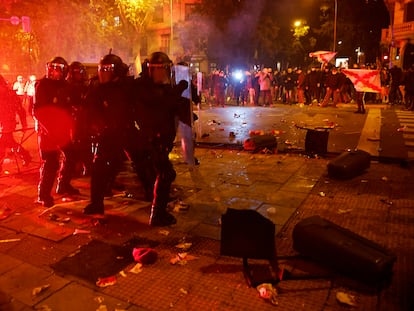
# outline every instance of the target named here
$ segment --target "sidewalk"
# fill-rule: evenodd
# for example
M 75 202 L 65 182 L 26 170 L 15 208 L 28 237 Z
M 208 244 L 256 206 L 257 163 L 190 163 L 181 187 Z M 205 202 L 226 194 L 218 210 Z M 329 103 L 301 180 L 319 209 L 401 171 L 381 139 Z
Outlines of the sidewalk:
M 172 157 L 177 174 L 172 193 L 179 203 L 175 207 L 189 206 L 188 210 L 172 211 L 179 221 L 176 225 L 165 228 L 154 228 L 147 225 L 150 204 L 142 199 L 143 193 L 127 165 L 117 180 L 125 185 L 127 195 L 121 192 L 105 201 L 106 218 L 102 220 L 84 216 L 81 212 L 89 197 L 89 182 L 87 178 L 76 179 L 73 184 L 81 190 L 79 201 L 64 201 L 56 196 L 57 206 L 46 211 L 34 203 L 38 175 L 36 162 L 18 174 L 0 175 L 0 240 L 0 310 L 133 310 L 323 310 L 399 311 L 413 309 L 414 245 L 413 221 L 414 217 L 413 170 L 396 164 L 372 161 L 370 169 L 366 173 L 351 180 L 339 181 L 328 178 L 326 166 L 330 158 L 310 158 L 297 154 L 252 154 L 241 150 L 197 148 L 196 155 L 201 164 L 192 169 L 182 162 L 180 149 L 176 148 Z M 319 215 L 392 250 L 397 256 L 391 285 L 379 292 L 373 292 L 350 280 L 338 275 L 312 280 L 284 280 L 278 284 L 277 306 L 260 297 L 257 290 L 248 286 L 244 278 L 241 259 L 220 255 L 220 217 L 229 207 L 239 209 L 253 209 L 272 220 L 276 227 L 276 245 L 280 265 L 295 274 L 313 275 L 319 273 L 326 275 L 328 271 L 323 267 L 297 256 L 292 246 L 292 230 L 296 223 L 310 215 Z M 77 257 L 93 240 L 122 247 L 132 240 L 138 247 L 153 247 L 159 256 L 153 265 L 144 265 L 139 273 L 128 272 L 136 263 L 131 263 L 122 268 L 123 274 L 116 273 L 116 284 L 101 288 L 87 276 L 81 277 L 53 269 L 60 261 Z M 108 257 L 108 253 L 96 253 L 75 268 L 93 273 L 102 260 Z M 337 292 L 355 296 L 355 306 L 351 307 L 340 304 L 336 298 Z M 42 286 L 48 287 L 38 294 L 32 295 L 32 290 Z M 109 262 L 107 269 L 121 259 L 114 256 Z M 184 259 L 176 263 L 178 253 L 188 253 Z M 184 243 L 191 243 L 188 249 L 178 248 Z M 13 162 L 6 164 L 12 172 Z M 259 266 L 264 265 L 263 261 L 253 262 Z

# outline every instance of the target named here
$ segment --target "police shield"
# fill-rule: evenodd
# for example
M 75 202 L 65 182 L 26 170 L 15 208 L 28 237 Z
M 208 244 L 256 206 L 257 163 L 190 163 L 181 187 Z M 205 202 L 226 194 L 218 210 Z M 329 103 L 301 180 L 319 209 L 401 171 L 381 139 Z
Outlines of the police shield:
M 181 121 L 178 122 L 178 130 L 179 136 L 181 140 L 181 145 L 185 162 L 193 167 L 195 165 L 194 150 L 194 146 L 193 121 L 193 115 L 191 99 L 191 79 L 190 75 L 189 66 L 183 65 L 175 65 L 174 68 L 175 83 L 178 85 L 180 81 L 184 80 L 188 83 L 187 88 L 183 91 L 182 96 L 189 99 L 190 101 L 189 109 L 188 113 L 191 121 L 189 125 Z

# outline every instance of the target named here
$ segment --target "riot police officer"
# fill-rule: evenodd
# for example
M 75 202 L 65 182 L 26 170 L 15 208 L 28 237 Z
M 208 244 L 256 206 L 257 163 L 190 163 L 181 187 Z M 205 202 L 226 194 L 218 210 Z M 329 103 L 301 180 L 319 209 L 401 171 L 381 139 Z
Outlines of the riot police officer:
M 180 116 L 180 112 L 183 98 L 181 95 L 183 89 L 179 87 L 175 87 L 172 82 L 172 62 L 166 54 L 161 52 L 156 52 L 151 55 L 147 64 L 148 68 L 144 68 L 146 74 L 136 80 L 136 121 L 139 127 L 140 138 L 139 142 L 142 147 L 146 149 L 145 154 L 149 155 L 145 158 L 148 162 L 145 166 L 150 168 L 154 171 L 155 175 L 153 198 L 149 223 L 152 226 L 166 226 L 177 223 L 175 217 L 167 211 L 167 206 L 169 199 L 170 187 L 176 176 L 176 173 L 169 159 L 169 153 L 171 152 L 176 134 L 176 119 Z
M 38 136 L 39 149 L 41 158 L 40 179 L 38 186 L 38 202 L 45 207 L 50 207 L 54 205 L 54 201 L 51 192 L 59 168 L 61 168 L 56 191 L 60 194 L 79 194 L 79 190 L 74 188 L 70 183 L 71 179 L 71 169 L 67 169 L 72 165 L 74 156 L 73 154 L 72 135 L 73 125 L 71 96 L 67 81 L 65 79 L 68 72 L 68 64 L 64 58 L 60 57 L 56 57 L 46 64 L 46 76 L 39 81 L 36 86 L 35 96 L 33 106 L 33 115 L 35 119 Z M 60 166 L 60 160 L 63 152 L 63 162 Z
M 85 98 L 85 106 L 87 110 L 87 117 L 90 133 L 93 138 L 93 161 L 91 171 L 91 203 L 84 208 L 84 214 L 104 214 L 104 198 L 106 190 L 109 184 L 119 170 L 124 158 L 124 151 L 134 140 L 130 135 L 136 131 L 133 120 L 132 105 L 132 89 L 133 77 L 128 77 L 128 67 L 119 56 L 112 54 L 108 54 L 101 59 L 98 68 L 98 80 L 96 84 L 92 85 Z

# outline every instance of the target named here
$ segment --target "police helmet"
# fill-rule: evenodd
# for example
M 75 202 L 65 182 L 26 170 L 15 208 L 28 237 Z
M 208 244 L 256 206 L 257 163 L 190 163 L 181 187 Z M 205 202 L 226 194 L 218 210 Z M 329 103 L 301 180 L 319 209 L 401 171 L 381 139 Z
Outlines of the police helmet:
M 84 65 L 80 62 L 78 61 L 74 61 L 69 65 L 67 79 L 70 80 L 77 80 L 82 81 L 80 80 L 85 80 L 86 76 L 86 69 Z
M 129 70 L 128 65 L 125 64 L 120 57 L 114 54 L 106 54 L 100 61 L 98 69 L 100 71 L 106 72 L 105 71 L 113 72 L 115 76 L 119 77 L 123 77 L 127 75 Z
M 172 61 L 169 59 L 168 55 L 162 52 L 155 52 L 151 54 L 149 60 L 149 67 L 156 67 L 160 66 L 158 65 L 165 66 L 166 69 L 169 69 L 172 65 Z
M 155 52 L 150 55 L 148 65 L 148 69 L 149 75 L 155 84 L 164 84 L 171 83 L 171 77 L 172 71 L 171 71 L 173 63 L 165 53 L 161 52 Z
M 68 64 L 64 58 L 59 56 L 55 57 L 46 64 L 46 77 L 53 80 L 62 80 L 66 78 L 68 71 Z

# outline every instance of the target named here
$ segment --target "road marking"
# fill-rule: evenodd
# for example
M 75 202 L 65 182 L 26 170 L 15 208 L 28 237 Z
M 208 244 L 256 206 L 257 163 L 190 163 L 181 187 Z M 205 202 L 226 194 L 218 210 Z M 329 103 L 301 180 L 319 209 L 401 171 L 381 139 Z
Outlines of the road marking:
M 364 126 L 361 132 L 360 138 L 358 143 L 357 148 L 358 149 L 366 151 L 372 155 L 370 156 L 379 156 L 380 141 L 381 119 L 381 109 L 377 108 L 370 108 L 367 115 Z

